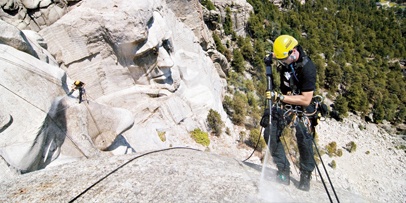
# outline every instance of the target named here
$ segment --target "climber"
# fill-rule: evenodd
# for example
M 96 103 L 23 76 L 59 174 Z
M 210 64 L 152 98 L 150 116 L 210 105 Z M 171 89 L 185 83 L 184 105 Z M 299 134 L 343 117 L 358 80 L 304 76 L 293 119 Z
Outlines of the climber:
M 286 185 L 290 185 L 290 164 L 286 157 L 285 152 L 280 137 L 284 128 L 289 125 L 296 127 L 296 135 L 300 158 L 300 182 L 298 188 L 305 191 L 310 191 L 310 184 L 311 174 L 315 167 L 312 142 L 314 129 L 314 123 L 310 124 L 303 119 L 303 114 L 293 114 L 292 108 L 297 112 L 314 111 L 314 106 L 310 105 L 316 85 L 316 67 L 309 57 L 306 55 L 296 39 L 288 35 L 281 35 L 274 40 L 273 49 L 273 53 L 270 53 L 264 60 L 266 66 L 270 67 L 274 58 L 276 58 L 279 64 L 277 69 L 280 74 L 280 92 L 276 91 L 272 91 L 271 96 L 272 104 L 280 104 L 278 105 L 273 105 L 272 109 L 271 126 L 265 126 L 264 136 L 266 143 L 270 139 L 269 148 L 274 161 L 278 168 L 277 177 L 277 181 Z
M 71 95 L 75 90 L 79 90 L 79 104 L 83 101 L 82 99 L 83 95 L 85 97 L 87 102 L 88 102 L 85 89 L 84 90 L 85 83 L 81 82 L 83 81 L 76 80 L 73 84 L 71 88 L 71 90 L 68 95 Z

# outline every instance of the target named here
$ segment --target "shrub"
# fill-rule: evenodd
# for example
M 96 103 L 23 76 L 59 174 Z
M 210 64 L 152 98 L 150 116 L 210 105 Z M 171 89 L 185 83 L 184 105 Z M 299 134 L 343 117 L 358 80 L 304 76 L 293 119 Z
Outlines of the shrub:
M 347 143 L 346 147 L 347 151 L 351 153 L 356 151 L 357 146 L 356 146 L 355 142 L 351 141 L 352 142 Z
M 261 135 L 260 131 L 258 129 L 254 129 L 250 131 L 249 140 L 250 146 L 253 147 L 256 147 L 256 148 L 257 151 L 261 151 L 265 148 L 266 144 L 264 139 Z M 257 142 L 258 144 L 257 148 L 256 146 Z M 258 141 L 259 139 L 259 143 Z
M 365 152 L 365 154 L 369 155 L 370 153 L 369 149 L 368 151 Z
M 401 145 L 394 147 L 399 150 L 404 150 L 402 151 L 406 152 L 406 146 L 402 144 Z
M 223 103 L 223 107 L 227 114 L 227 115 L 232 116 L 233 112 L 233 108 L 232 110 L 233 105 L 233 101 L 231 97 L 227 95 L 224 98 Z
M 245 131 L 241 131 L 239 134 L 239 141 L 242 142 L 244 141 L 246 136 L 246 132 Z
M 236 92 L 233 97 L 233 108 L 234 112 L 232 116 L 232 120 L 235 125 L 240 125 L 244 124 L 246 115 L 247 115 L 248 100 L 245 94 L 240 92 Z
M 234 49 L 233 52 L 233 58 L 232 65 L 234 69 L 237 73 L 241 73 L 244 72 L 245 68 L 245 62 L 243 56 L 240 51 L 239 49 Z
M 166 132 L 158 131 L 158 135 L 161 141 L 164 142 L 166 141 Z
M 229 127 L 227 127 L 225 132 L 226 132 L 227 135 L 231 135 L 231 132 Z
M 220 136 L 222 132 L 223 122 L 221 119 L 221 118 L 220 114 L 216 111 L 212 109 L 211 108 L 207 117 L 208 126 L 211 130 L 216 136 Z
M 226 14 L 223 24 L 224 33 L 227 35 L 228 35 L 232 34 L 233 28 L 232 29 L 233 25 L 231 18 L 232 20 L 231 14 L 232 16 L 231 10 L 228 6 L 226 9 Z
M 344 154 L 343 153 L 342 149 L 337 149 L 336 154 L 336 155 L 340 157 Z
M 336 168 L 336 164 L 335 160 L 331 160 L 333 161 L 328 165 L 332 168 L 335 169 Z
M 208 136 L 208 133 L 201 131 L 201 129 L 197 128 L 195 129 L 190 133 L 192 138 L 197 142 L 195 143 L 198 143 L 202 145 L 207 147 L 210 143 L 210 140 Z
M 232 56 L 230 55 L 232 55 L 230 51 L 223 45 L 221 40 L 219 36 L 215 33 L 213 33 L 213 39 L 216 45 L 216 49 L 221 53 L 226 56 L 227 60 L 231 60 Z
M 337 146 L 336 142 L 332 141 L 334 142 L 330 142 L 326 147 L 327 154 L 331 157 L 335 154 L 337 149 L 336 150 Z
M 201 4 L 209 10 L 215 10 L 215 7 L 213 3 L 211 2 L 213 1 L 207 0 L 201 0 L 201 2 L 200 0 Z

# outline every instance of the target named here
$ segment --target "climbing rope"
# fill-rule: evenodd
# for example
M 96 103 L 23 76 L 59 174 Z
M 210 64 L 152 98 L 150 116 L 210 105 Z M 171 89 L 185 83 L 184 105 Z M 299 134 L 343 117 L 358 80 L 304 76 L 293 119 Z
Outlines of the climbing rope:
M 46 114 L 49 119 L 58 127 L 61 132 L 64 132 L 64 130 L 62 130 L 62 127 L 58 125 L 59 124 L 55 121 L 49 116 L 48 117 L 48 113 L 39 107 L 29 101 L 8 88 L 2 84 L 0 84 L 0 86 L 1 86 L 8 91 L 21 99 L 34 107 L 39 110 Z M 73 144 L 78 151 L 86 158 L 89 158 L 86 155 L 73 140 L 67 133 L 66 136 Z
M 338 203 L 340 202 L 338 198 L 338 196 L 336 192 L 325 165 L 318 148 L 316 142 L 315 142 L 313 137 L 309 135 L 311 134 L 309 133 L 305 133 L 303 130 L 303 128 L 299 128 L 304 136 L 309 136 L 311 137 L 307 137 L 307 138 L 312 140 L 313 145 L 315 146 L 315 150 L 317 153 L 326 175 L 330 185 L 332 189 L 336 199 Z M 329 198 L 330 202 L 333 202 L 330 194 L 326 185 L 323 177 L 315 159 L 313 155 L 312 157 L 316 167 L 317 171 L 318 172 L 324 187 Z M 301 121 L 304 126 L 306 126 L 307 129 L 308 127 L 309 126 L 304 123 L 305 119 L 299 120 L 299 122 Z M 302 117 L 307 117 L 308 114 L 301 114 Z M 308 129 L 309 131 L 307 132 L 315 133 L 312 129 Z M 309 119 L 307 118 L 306 118 L 307 121 Z
M 285 105 L 284 107 L 285 113 L 284 111 L 283 118 L 285 119 L 290 116 L 293 117 L 290 124 L 292 128 L 302 123 L 310 133 L 315 133 L 311 125 L 310 121 L 309 116 L 315 116 L 318 111 L 318 109 L 323 101 L 323 97 L 319 95 L 313 96 L 313 101 L 315 104 L 315 108 L 313 112 L 305 112 L 293 107 L 292 105 Z M 335 190 L 332 182 L 326 168 L 316 143 L 312 137 L 310 137 L 317 153 L 319 157 L 327 177 L 336 199 L 338 203 L 340 202 L 337 194 Z M 333 202 L 323 177 L 315 159 L 313 155 L 312 157 L 320 177 L 323 185 L 329 198 L 330 202 Z M 257 143 L 253 151 L 250 156 L 242 161 L 244 162 L 248 160 L 252 156 L 256 149 L 260 139 L 260 135 L 257 142 Z M 303 132 L 303 128 L 300 127 L 301 133 L 305 136 L 309 136 L 309 134 Z M 290 158 L 293 164 L 292 156 L 289 151 Z M 283 138 L 285 144 L 287 147 L 287 141 Z M 279 106 L 279 104 L 274 104 L 274 106 Z M 294 167 L 297 173 L 296 165 Z M 262 127 L 260 131 L 262 133 Z M 269 115 L 270 117 L 273 115 Z
M 142 154 L 138 156 L 136 156 L 127 161 L 123 164 L 116 168 L 112 171 L 107 174 L 88 187 L 79 194 L 70 200 L 69 203 L 71 203 L 75 201 L 80 197 L 86 193 L 95 186 L 104 180 L 108 177 L 117 172 L 117 171 L 133 161 L 137 159 L 145 156 L 148 155 L 161 152 L 166 151 L 177 149 L 184 149 L 198 151 L 202 151 L 197 149 L 186 147 L 172 147 L 174 148 L 169 148 L 158 150 L 156 150 Z

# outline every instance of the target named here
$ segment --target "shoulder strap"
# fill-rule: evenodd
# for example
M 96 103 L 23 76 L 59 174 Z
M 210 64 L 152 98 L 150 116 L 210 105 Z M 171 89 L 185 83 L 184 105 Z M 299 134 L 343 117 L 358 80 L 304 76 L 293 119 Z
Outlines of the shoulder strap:
M 298 66 L 303 67 L 308 63 L 309 59 L 310 58 L 306 55 L 302 57 L 302 61 L 299 63 L 297 63 Z

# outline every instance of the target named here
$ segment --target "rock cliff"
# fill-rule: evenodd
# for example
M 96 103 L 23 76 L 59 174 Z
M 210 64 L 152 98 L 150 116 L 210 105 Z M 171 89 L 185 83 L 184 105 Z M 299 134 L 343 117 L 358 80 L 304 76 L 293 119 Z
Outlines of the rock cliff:
M 210 33 L 202 20 L 201 7 L 197 0 L 177 3 L 158 0 L 150 1 L 100 1 L 94 0 L 71 4 L 65 1 L 63 16 L 35 28 L 18 24 L 25 19 L 11 14 L 14 8 L 3 6 L 4 19 L 12 24 L 1 21 L 2 31 L 1 35 L 2 51 L 1 56 L 6 65 L 2 67 L 3 71 L 1 83 L 5 97 L 1 108 L 9 110 L 2 112 L 3 123 L 2 127 L 1 154 L 8 164 L 19 171 L 26 172 L 42 168 L 58 157 L 88 157 L 107 150 L 112 143 L 125 143 L 124 149 L 112 153 L 123 153 L 189 144 L 204 149 L 191 139 L 189 132 L 197 128 L 207 131 L 205 122 L 210 109 L 217 110 L 229 129 L 234 129 L 222 108 L 222 100 L 226 86 L 221 67 L 215 65 L 207 51 L 202 48 L 201 44 L 212 44 Z M 76 105 L 77 92 L 72 95 L 67 95 L 74 80 L 84 81 L 87 101 Z M 29 6 L 23 1 L 18 6 L 26 8 L 26 15 L 30 15 L 43 1 L 33 1 Z M 51 156 L 44 159 L 42 164 L 37 164 L 39 157 Z M 179 9 L 186 4 L 193 5 L 190 9 Z M 16 156 L 11 156 L 19 150 L 27 151 Z M 61 6 L 56 1 L 47 7 Z M 235 143 L 235 135 L 231 135 L 229 141 Z M 31 18 L 38 25 L 39 18 Z M 13 105 L 25 108 L 10 108 Z M 31 118 L 26 115 L 34 114 Z
M 224 17 L 226 6 L 231 7 L 235 31 L 240 35 L 245 35 L 243 29 L 251 7 L 246 1 L 215 1 L 218 10 L 209 11 L 199 5 L 198 0 L 150 0 L 121 1 L 117 0 L 55 1 L 2 0 L 0 4 L 0 93 L 2 100 L 0 104 L 0 190 L 0 202 L 52 202 L 69 201 L 98 181 L 89 191 L 78 197 L 78 201 L 124 202 L 134 200 L 141 202 L 177 202 L 282 202 L 286 201 L 325 202 L 329 201 L 318 175 L 314 173 L 311 192 L 296 190 L 299 174 L 292 170 L 292 185 L 286 186 L 276 184 L 274 177 L 276 168 L 269 159 L 257 153 L 247 162 L 240 162 L 249 156 L 253 149 L 239 144 L 238 126 L 232 125 L 221 106 L 226 87 L 225 74 L 229 67 L 227 59 L 215 50 L 208 21 Z M 341 202 L 402 202 L 405 198 L 404 189 L 406 184 L 403 177 L 406 172 L 404 152 L 397 147 L 404 145 L 405 141 L 373 125 L 352 116 L 340 123 L 329 118 L 318 126 L 320 149 L 334 140 L 341 149 L 350 141 L 356 142 L 359 147 L 355 153 L 344 152 L 342 157 L 321 156 L 328 165 L 334 160 L 337 164 L 336 171 L 327 166 Z M 206 119 L 210 108 L 219 112 L 230 133 L 210 137 L 211 144 L 206 148 L 198 144 L 188 134 L 197 127 L 207 132 Z M 76 79 L 85 82 L 86 96 L 84 102 L 78 103 L 78 91 L 70 95 L 71 85 Z M 262 157 L 266 165 L 262 166 Z

